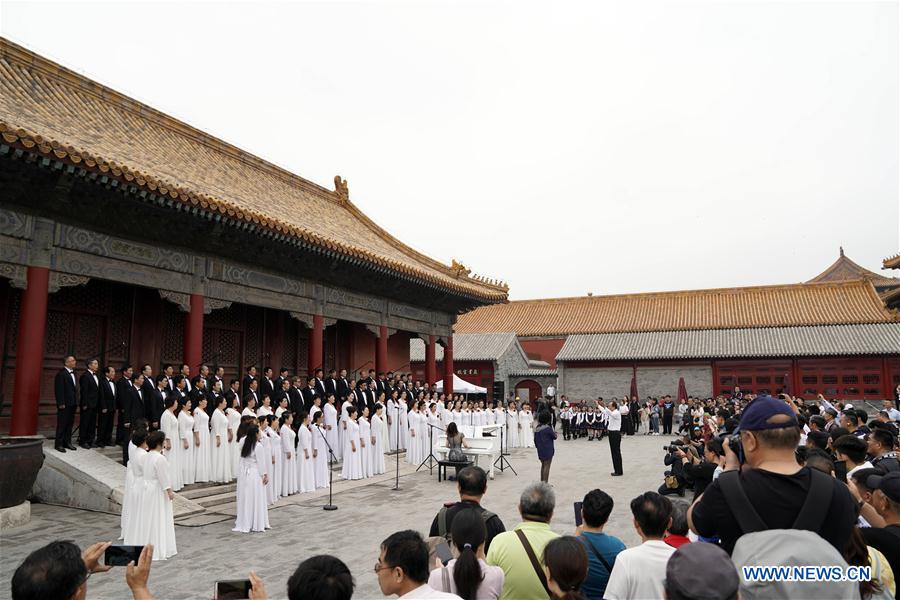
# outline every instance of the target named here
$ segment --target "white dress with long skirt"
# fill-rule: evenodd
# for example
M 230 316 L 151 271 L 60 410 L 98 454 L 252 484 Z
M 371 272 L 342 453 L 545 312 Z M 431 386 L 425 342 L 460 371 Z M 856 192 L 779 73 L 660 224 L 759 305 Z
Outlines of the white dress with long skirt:
M 430 452 L 428 430 L 428 414 L 419 412 L 419 416 L 416 437 L 418 441 L 418 454 L 419 458 L 417 462 L 423 461 Z
M 141 539 L 141 544 L 150 544 L 154 545 L 153 560 L 166 560 L 177 553 L 174 524 L 173 503 L 169 498 L 166 490 L 171 488 L 168 465 L 165 457 L 157 451 L 150 451 L 145 458 L 143 473 L 144 489 L 142 493 L 140 513 L 141 529 L 135 532 Z
M 328 449 L 325 442 L 327 438 L 327 432 L 323 429 L 314 425 L 311 430 L 314 454 L 314 468 L 316 489 L 328 487 L 329 483 L 329 456 Z
M 385 466 L 384 445 L 385 437 L 383 427 L 383 419 L 377 415 L 372 415 L 371 422 L 372 435 L 376 438 L 369 455 L 371 463 L 370 475 L 376 475 L 385 473 Z
M 372 452 L 371 433 L 371 424 L 365 417 L 361 417 L 358 422 L 360 432 L 361 462 L 362 475 L 364 478 L 372 476 L 371 467 L 371 456 Z
M 520 428 L 520 445 L 523 447 L 530 448 L 534 447 L 534 439 L 533 424 L 534 416 L 532 412 L 523 411 L 519 413 Z
M 216 482 L 227 482 L 231 480 L 231 448 L 228 442 L 227 432 L 228 428 L 228 418 L 223 411 L 215 408 L 211 420 L 210 447 L 211 461 L 210 480 Z
M 324 410 L 324 425 L 323 430 L 327 441 L 338 459 L 341 455 L 338 445 L 339 439 L 338 433 L 337 410 L 331 403 L 325 405 Z
M 297 493 L 299 489 L 298 482 L 297 450 L 295 447 L 296 434 L 289 425 L 285 424 L 281 426 L 281 434 L 282 454 L 284 461 L 282 479 L 281 496 L 287 496 Z
M 203 410 L 198 407 L 193 411 L 194 421 L 194 425 L 193 429 L 199 436 L 200 445 L 195 447 L 195 482 L 207 482 L 211 480 L 210 476 L 211 472 L 211 461 L 212 457 L 210 439 L 210 419 L 208 414 Z
M 275 502 L 281 496 L 284 471 L 284 461 L 285 459 L 280 436 L 276 430 L 270 427 L 267 431 L 271 441 L 270 444 L 275 462 L 273 466 L 274 470 L 274 477 L 273 488 L 275 495 Z
M 140 496 L 143 489 L 143 474 L 142 463 L 147 451 L 134 445 L 130 440 L 128 444 L 129 452 L 129 460 L 127 465 L 120 523 L 121 527 L 119 539 L 127 539 L 129 528 L 129 521 L 140 507 Z
M 231 431 L 232 436 L 232 441 L 228 443 L 229 457 L 228 463 L 230 480 L 236 479 L 239 467 L 241 446 L 237 440 L 237 431 L 240 424 L 241 416 L 240 412 L 232 408 L 227 408 L 226 413 L 228 421 L 228 427 Z
M 258 441 L 248 457 L 241 457 L 238 467 L 237 486 L 237 514 L 235 523 L 234 532 L 248 533 L 252 531 L 261 532 L 270 527 L 268 516 L 268 503 L 266 487 L 263 483 L 262 477 L 264 473 L 259 464 L 270 460 L 270 453 Z
M 347 436 L 346 423 L 350 420 L 346 409 L 352 404 L 344 402 L 341 407 L 337 428 L 339 441 L 337 448 L 333 449 L 338 460 L 343 460 L 344 451 Z
M 396 421 L 399 417 L 398 410 L 399 403 L 395 402 L 393 399 L 389 399 L 385 408 L 386 414 L 385 422 L 390 421 L 390 425 L 388 427 L 388 433 L 389 447 L 391 451 L 397 450 L 398 446 L 399 429 Z
M 345 433 L 344 454 L 341 477 L 347 480 L 362 479 L 362 472 L 359 431 L 359 426 L 353 419 L 347 420 L 347 429 Z M 352 452 L 351 441 L 356 447 L 356 451 Z
M 187 410 L 182 410 L 178 416 L 180 442 L 182 451 L 180 459 L 183 484 L 187 485 L 195 483 L 196 464 L 195 453 L 195 448 L 193 435 L 194 419 Z M 187 449 L 184 448 L 184 442 L 187 442 Z
M 308 427 L 301 425 L 298 431 L 298 444 L 297 448 L 298 456 L 298 468 L 299 474 L 298 479 L 299 491 L 303 493 L 315 491 L 316 487 L 315 474 L 315 467 L 313 455 L 313 450 L 312 435 Z
M 181 465 L 181 458 L 183 454 L 183 449 L 179 433 L 179 423 L 177 418 L 170 410 L 165 410 L 162 415 L 160 421 L 160 428 L 165 435 L 171 449 L 167 451 L 164 451 L 170 472 L 169 480 L 174 491 L 178 491 L 182 489 L 183 485 L 183 479 Z
M 406 458 L 406 462 L 410 464 L 418 464 L 420 461 L 419 454 L 418 431 L 418 425 L 420 414 L 414 410 L 409 412 L 407 418 L 408 430 L 407 434 L 409 442 L 407 446 Z
M 264 431 L 260 429 L 260 436 L 259 443 L 263 448 L 263 454 L 258 456 L 259 466 L 261 473 L 268 475 L 268 482 L 266 486 L 267 500 L 269 505 L 274 504 L 277 499 L 277 495 L 274 490 L 274 470 L 273 457 L 271 445 L 271 439 L 268 435 L 268 428 Z
M 400 424 L 400 437 L 399 439 L 400 449 L 409 449 L 409 432 L 408 417 L 409 415 L 407 403 L 402 398 L 399 402 L 400 408 L 399 412 Z

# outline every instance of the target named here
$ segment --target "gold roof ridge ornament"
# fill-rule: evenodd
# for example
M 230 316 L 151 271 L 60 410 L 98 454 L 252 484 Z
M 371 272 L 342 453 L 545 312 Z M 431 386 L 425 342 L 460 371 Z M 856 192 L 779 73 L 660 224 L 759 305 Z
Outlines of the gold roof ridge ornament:
M 338 197 L 341 202 L 349 202 L 349 191 L 348 187 L 347 180 L 342 178 L 339 174 L 334 177 L 335 193 Z
M 459 262 L 452 258 L 451 266 L 450 268 L 454 273 L 457 278 L 467 277 L 471 274 L 471 269 L 466 268 L 465 265 Z

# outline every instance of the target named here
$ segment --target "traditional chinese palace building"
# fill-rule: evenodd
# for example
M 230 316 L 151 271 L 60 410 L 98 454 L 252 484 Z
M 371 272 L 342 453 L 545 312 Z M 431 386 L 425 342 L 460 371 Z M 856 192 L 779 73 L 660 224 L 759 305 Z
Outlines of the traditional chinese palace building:
M 436 381 L 435 347 L 443 348 L 445 386 L 452 389 L 454 323 L 461 312 L 507 300 L 507 286 L 472 275 L 460 265 L 449 267 L 411 249 L 370 220 L 350 200 L 346 183 L 336 176 L 334 190 L 321 187 L 7 41 L 0 39 L 0 276 L 0 339 L 4 345 L 0 372 L 0 430 L 25 435 L 54 423 L 53 376 L 67 353 L 76 355 L 79 372 L 90 357 L 116 367 L 149 363 L 157 374 L 164 363 L 223 365 L 226 379 L 237 376 L 247 365 L 285 367 L 298 375 L 332 367 L 350 370 L 408 370 L 410 338 L 421 338 L 428 352 L 427 379 Z
M 517 301 L 480 308 L 461 316 L 455 328 L 458 337 L 472 333 L 514 332 L 529 359 L 546 361 L 558 378 L 558 392 L 580 400 L 627 395 L 634 376 L 641 396 L 676 394 L 679 377 L 684 377 L 688 393 L 703 397 L 730 392 L 736 384 L 746 391 L 777 393 L 786 390 L 809 399 L 820 393 L 832 398 L 869 399 L 892 398 L 900 379 L 900 279 L 872 273 L 846 257 L 842 249 L 837 261 L 817 277 L 800 284 Z M 900 267 L 900 255 L 884 261 L 885 269 Z M 517 388 L 533 385 L 522 379 L 510 383 Z

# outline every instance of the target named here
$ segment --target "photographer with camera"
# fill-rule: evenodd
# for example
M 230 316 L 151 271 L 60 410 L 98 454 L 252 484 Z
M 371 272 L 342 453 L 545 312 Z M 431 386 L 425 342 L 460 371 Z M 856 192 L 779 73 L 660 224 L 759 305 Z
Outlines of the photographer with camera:
M 748 404 L 742 414 L 738 433 L 723 443 L 725 462 L 724 472 L 695 499 L 688 516 L 691 530 L 704 537 L 719 537 L 723 548 L 730 554 L 739 538 L 745 533 L 775 529 L 803 529 L 816 532 L 841 552 L 846 546 L 857 518 L 858 509 L 845 484 L 821 472 L 797 465 L 794 453 L 800 438 L 800 429 L 794 411 L 785 401 L 761 395 Z
M 663 463 L 671 469 L 664 471 L 664 483 L 658 488 L 658 493 L 662 495 L 672 495 L 677 494 L 683 497 L 688 486 L 688 481 L 684 469 L 684 459 L 697 457 L 696 450 L 689 444 L 681 440 L 674 440 L 671 444 L 662 446 L 666 453 Z

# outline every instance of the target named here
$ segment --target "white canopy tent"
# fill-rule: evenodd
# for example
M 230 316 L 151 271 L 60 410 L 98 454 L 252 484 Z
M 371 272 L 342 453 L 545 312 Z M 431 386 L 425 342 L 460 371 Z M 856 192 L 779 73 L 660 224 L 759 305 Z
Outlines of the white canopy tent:
M 453 394 L 487 394 L 487 388 L 477 386 L 460 378 L 455 374 L 453 374 Z M 443 380 L 439 379 L 436 383 L 436 391 L 443 392 Z

